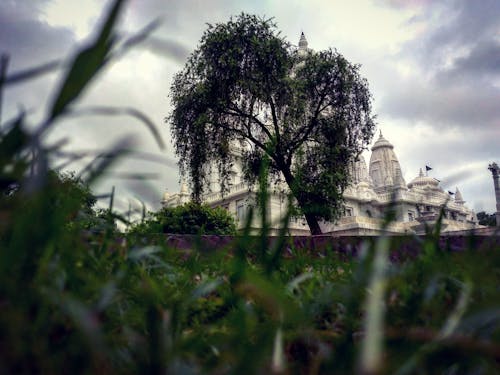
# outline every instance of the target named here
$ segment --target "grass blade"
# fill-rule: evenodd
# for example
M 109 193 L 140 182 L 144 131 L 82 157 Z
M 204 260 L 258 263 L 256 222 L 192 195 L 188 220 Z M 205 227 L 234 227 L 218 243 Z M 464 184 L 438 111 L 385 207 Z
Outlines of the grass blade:
M 66 107 L 79 97 L 79 96 L 97 74 L 109 60 L 109 53 L 115 41 L 115 38 L 112 33 L 125 0 L 116 0 L 110 10 L 99 34 L 96 40 L 88 47 L 80 51 L 75 58 L 56 96 L 50 112 L 50 117 L 46 127 L 57 117 L 65 111 Z
M 21 83 L 28 80 L 31 80 L 45 74 L 50 73 L 54 71 L 59 68 L 63 67 L 63 62 L 59 59 L 57 60 L 53 60 L 35 67 L 30 68 L 17 72 L 15 72 L 6 77 L 4 81 L 5 86 Z
M 360 366 L 363 374 L 375 374 L 379 372 L 382 365 L 384 335 L 383 337 L 385 308 L 386 273 L 389 262 L 388 256 L 390 240 L 386 235 L 379 238 L 375 247 L 375 255 L 372 274 L 368 287 L 366 302 L 366 309 L 364 322 L 365 334 L 362 344 L 361 362 Z

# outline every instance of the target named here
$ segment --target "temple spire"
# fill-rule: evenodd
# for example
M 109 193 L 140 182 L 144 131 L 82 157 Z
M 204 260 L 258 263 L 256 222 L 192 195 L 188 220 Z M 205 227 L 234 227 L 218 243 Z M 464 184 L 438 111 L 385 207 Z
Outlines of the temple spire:
M 301 34 L 299 42 L 299 53 L 304 54 L 307 52 L 308 48 L 308 43 L 305 36 L 304 32 L 301 32 Z
M 455 195 L 455 202 L 458 204 L 463 204 L 466 202 L 463 199 L 462 195 L 458 188 L 459 187 L 456 187 L 456 191 L 454 195 Z

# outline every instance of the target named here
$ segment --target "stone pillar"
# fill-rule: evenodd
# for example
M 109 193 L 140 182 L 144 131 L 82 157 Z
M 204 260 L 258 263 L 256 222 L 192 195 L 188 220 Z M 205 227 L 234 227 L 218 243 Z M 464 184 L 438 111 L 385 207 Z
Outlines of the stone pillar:
M 495 163 L 491 163 L 488 167 L 492 174 L 494 185 L 496 201 L 496 224 L 499 228 L 500 226 L 500 196 L 499 175 L 500 170 L 499 166 Z

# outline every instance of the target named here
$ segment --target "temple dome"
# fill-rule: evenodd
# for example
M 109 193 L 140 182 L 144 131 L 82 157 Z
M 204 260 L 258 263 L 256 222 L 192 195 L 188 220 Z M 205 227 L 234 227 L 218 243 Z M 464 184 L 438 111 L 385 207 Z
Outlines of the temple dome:
M 420 168 L 419 175 L 412 180 L 408 185 L 408 188 L 415 188 L 413 187 L 423 188 L 427 187 L 438 188 L 439 182 L 439 181 L 434 178 L 427 176 L 425 176 L 422 170 Z
M 380 148 L 388 148 L 393 149 L 394 147 L 388 140 L 383 137 L 382 132 L 380 132 L 380 134 L 379 138 L 372 147 L 372 151 L 374 151 Z
M 378 190 L 385 190 L 396 187 L 406 188 L 406 184 L 402 175 L 401 168 L 397 157 L 393 149 L 395 147 L 387 140 L 383 136 L 381 131 L 379 138 L 372 147 L 372 153 L 370 159 L 369 170 L 369 174 L 373 183 L 374 188 Z

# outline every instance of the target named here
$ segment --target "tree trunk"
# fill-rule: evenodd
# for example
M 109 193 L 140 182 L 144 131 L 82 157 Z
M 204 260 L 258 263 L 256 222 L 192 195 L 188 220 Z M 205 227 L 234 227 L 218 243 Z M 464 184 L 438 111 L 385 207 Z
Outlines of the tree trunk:
M 318 220 L 315 215 L 311 213 L 307 213 L 307 207 L 308 203 L 306 198 L 301 194 L 295 186 L 295 179 L 289 170 L 283 168 L 281 170 L 284 176 L 288 186 L 293 195 L 302 211 L 305 212 L 304 215 L 310 229 L 311 235 L 321 235 L 322 233 Z
M 305 214 L 305 217 L 310 229 L 311 233 L 311 235 L 321 235 L 322 233 L 319 223 L 317 219 L 314 215 L 310 214 Z

